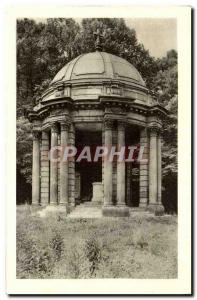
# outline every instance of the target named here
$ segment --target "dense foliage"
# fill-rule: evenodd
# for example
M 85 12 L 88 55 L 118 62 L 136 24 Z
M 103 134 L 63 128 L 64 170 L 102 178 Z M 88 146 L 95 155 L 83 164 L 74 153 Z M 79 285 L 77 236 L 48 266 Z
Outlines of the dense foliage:
M 176 210 L 177 152 L 177 107 L 178 103 L 177 88 L 177 54 L 175 50 L 168 51 L 166 58 L 158 59 L 152 57 L 142 44 L 137 41 L 135 30 L 127 27 L 123 19 L 83 19 L 80 25 L 75 20 L 58 18 L 59 19 L 47 19 L 46 22 L 38 22 L 28 19 L 21 19 L 17 21 L 17 168 L 18 172 L 17 189 L 26 188 L 22 182 L 31 182 L 31 127 L 28 121 L 24 116 L 24 110 L 33 108 L 39 96 L 63 65 L 80 54 L 92 51 L 94 51 L 94 33 L 99 26 L 104 34 L 103 45 L 104 50 L 113 54 L 124 57 L 138 69 L 146 83 L 147 87 L 156 93 L 158 101 L 167 108 L 168 108 L 171 114 L 169 119 L 165 121 L 164 132 L 164 145 L 163 172 L 164 201 L 167 209 L 172 210 Z M 24 199 L 18 199 L 19 202 L 24 202 L 29 197 L 25 196 Z

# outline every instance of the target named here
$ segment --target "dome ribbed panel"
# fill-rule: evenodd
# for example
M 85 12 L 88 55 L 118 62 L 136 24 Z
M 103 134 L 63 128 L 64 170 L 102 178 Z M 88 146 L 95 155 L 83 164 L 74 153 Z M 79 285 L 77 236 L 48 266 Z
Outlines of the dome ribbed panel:
M 123 81 L 130 83 L 134 83 L 142 86 L 146 86 L 141 76 L 135 67 L 124 59 L 114 55 L 104 52 L 93 52 L 91 53 L 83 54 L 79 56 L 70 62 L 59 71 L 53 80 L 51 84 L 58 82 L 67 82 L 71 80 L 76 80 L 85 81 L 89 79 L 103 80 L 107 79 L 114 80 L 112 79 Z

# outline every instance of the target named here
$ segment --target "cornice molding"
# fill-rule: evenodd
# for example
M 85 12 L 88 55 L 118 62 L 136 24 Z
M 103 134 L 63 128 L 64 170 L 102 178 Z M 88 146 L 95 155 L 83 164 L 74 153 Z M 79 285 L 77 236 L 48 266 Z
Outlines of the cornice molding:
M 114 97 L 110 96 L 102 97 L 102 96 L 97 100 L 93 99 L 83 100 L 79 100 L 73 101 L 70 97 L 65 97 L 61 99 L 55 100 L 54 99 L 47 101 L 36 111 L 32 111 L 28 113 L 28 119 L 32 122 L 37 121 L 41 121 L 48 117 L 54 112 L 54 117 L 60 118 L 62 109 L 62 114 L 66 114 L 63 110 L 64 109 L 68 110 L 67 114 L 73 111 L 86 110 L 102 110 L 104 115 L 110 118 L 114 116 L 115 120 L 122 117 L 126 119 L 130 111 L 138 115 L 142 115 L 148 118 L 157 118 L 161 121 L 160 122 L 168 116 L 168 111 L 163 107 L 159 105 L 149 106 L 144 104 L 136 103 L 127 98 Z M 55 110 L 59 110 L 59 113 L 55 112 Z

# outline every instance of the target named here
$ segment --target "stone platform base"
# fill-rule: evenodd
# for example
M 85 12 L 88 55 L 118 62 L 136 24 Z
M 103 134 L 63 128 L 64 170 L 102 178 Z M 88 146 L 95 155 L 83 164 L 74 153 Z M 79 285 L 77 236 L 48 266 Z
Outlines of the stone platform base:
M 149 204 L 147 208 L 148 211 L 155 214 L 155 216 L 160 216 L 164 215 L 165 210 L 163 205 L 161 204 Z
M 135 207 L 129 207 L 129 210 L 132 212 L 143 212 L 147 210 L 147 205 L 145 206 L 141 207 L 143 206 Z
M 61 215 L 67 216 L 68 212 L 68 207 L 67 209 L 66 205 L 55 205 L 51 204 L 53 205 L 47 205 L 37 206 L 40 208 L 36 210 L 34 214 L 38 215 L 40 217 L 45 217 L 51 215 L 55 214 L 53 213 L 59 214 L 63 214 Z
M 86 206 L 83 204 L 76 206 L 74 210 L 69 214 L 68 214 L 67 218 L 77 218 L 81 219 L 94 218 L 102 218 L 102 216 L 101 207 L 90 206 Z
M 88 202 L 85 202 L 79 205 L 82 205 L 86 207 L 100 207 L 101 209 L 102 203 L 99 201 L 93 201 L 95 202 L 91 201 L 86 201 Z
M 126 206 L 103 206 L 102 208 L 102 212 L 103 216 L 112 217 L 128 217 L 130 215 L 129 210 L 130 209 Z

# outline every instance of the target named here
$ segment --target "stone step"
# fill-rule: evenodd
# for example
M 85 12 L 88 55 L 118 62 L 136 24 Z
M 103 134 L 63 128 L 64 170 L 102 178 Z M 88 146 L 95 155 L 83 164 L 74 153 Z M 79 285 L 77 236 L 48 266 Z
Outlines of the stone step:
M 102 206 L 102 204 L 98 202 L 85 202 L 81 204 L 78 206 L 90 207 L 94 207 L 101 208 Z
M 68 216 L 68 218 L 98 218 L 102 217 L 102 212 L 101 207 L 90 207 L 83 205 L 78 205 L 80 206 L 76 206 L 76 207 Z

